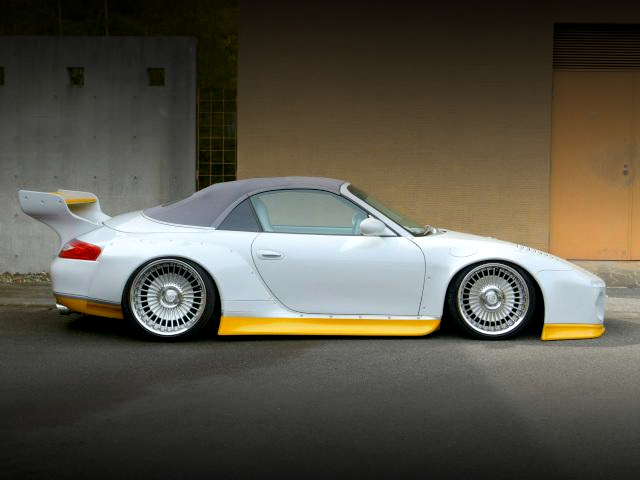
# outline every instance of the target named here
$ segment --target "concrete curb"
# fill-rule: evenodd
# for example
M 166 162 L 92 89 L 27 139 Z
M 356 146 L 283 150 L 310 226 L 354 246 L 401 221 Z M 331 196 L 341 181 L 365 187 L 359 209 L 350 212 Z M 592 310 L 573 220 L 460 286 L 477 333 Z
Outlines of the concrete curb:
M 611 295 L 608 296 L 606 307 L 606 313 L 609 315 L 613 313 L 618 314 L 622 313 L 635 314 L 640 314 L 640 298 L 630 298 L 614 297 Z
M 12 305 L 19 306 L 55 306 L 55 300 L 53 296 L 50 284 L 0 284 L 0 306 Z
M 609 288 L 621 287 L 630 288 L 640 288 L 640 261 L 597 261 L 573 260 L 571 262 L 593 273 L 603 279 Z

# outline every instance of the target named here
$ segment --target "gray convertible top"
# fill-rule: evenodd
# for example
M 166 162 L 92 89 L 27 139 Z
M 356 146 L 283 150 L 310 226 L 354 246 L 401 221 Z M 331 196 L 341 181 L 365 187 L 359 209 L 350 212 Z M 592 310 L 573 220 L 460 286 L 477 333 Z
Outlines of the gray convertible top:
M 182 200 L 146 209 L 143 213 L 151 219 L 174 224 L 209 227 L 216 227 L 236 205 L 249 196 L 258 193 L 271 190 L 294 189 L 312 189 L 328 191 L 339 194 L 339 190 L 344 181 L 334 179 L 318 177 L 290 177 L 256 178 L 215 184 L 201 190 Z

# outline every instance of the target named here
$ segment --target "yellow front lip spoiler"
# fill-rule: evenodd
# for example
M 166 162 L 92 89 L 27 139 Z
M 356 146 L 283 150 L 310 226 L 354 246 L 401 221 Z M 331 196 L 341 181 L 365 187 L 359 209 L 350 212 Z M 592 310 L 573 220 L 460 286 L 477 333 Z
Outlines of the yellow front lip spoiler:
M 605 333 L 605 328 L 603 325 L 591 324 L 544 324 L 541 341 L 557 340 L 588 339 L 597 338 L 601 336 Z

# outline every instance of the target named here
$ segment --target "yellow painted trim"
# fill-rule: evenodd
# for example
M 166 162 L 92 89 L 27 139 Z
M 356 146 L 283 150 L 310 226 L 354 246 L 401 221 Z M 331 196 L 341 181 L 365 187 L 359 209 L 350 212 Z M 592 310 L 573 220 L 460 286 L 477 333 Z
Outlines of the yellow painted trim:
M 340 335 L 371 336 L 423 336 L 438 330 L 441 321 L 436 319 L 420 320 L 383 320 L 361 319 L 309 318 L 269 318 L 247 317 L 226 317 L 221 318 L 218 334 L 223 335 Z
M 56 301 L 61 304 L 67 307 L 71 310 L 75 312 L 104 317 L 123 319 L 123 314 L 120 306 L 98 303 L 80 299 L 56 296 Z
M 77 198 L 66 198 L 64 199 L 66 204 L 79 204 L 96 203 L 96 199 L 94 198 L 87 198 L 79 197 Z
M 97 198 L 89 197 L 71 197 L 61 192 L 57 191 L 52 193 L 61 197 L 62 197 L 66 204 L 78 204 L 95 203 Z
M 544 324 L 541 340 L 545 341 L 550 340 L 590 339 L 599 337 L 603 335 L 605 331 L 605 327 L 603 325 L 591 324 Z

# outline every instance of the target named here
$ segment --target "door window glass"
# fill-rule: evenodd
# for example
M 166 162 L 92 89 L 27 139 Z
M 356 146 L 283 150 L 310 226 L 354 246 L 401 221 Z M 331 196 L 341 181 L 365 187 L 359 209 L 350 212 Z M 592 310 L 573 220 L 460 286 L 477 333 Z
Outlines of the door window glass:
M 256 213 L 264 231 L 269 232 L 316 234 L 329 235 L 360 235 L 360 222 L 368 216 L 366 212 L 345 199 L 331 193 L 317 190 L 282 190 L 255 195 L 251 199 Z

